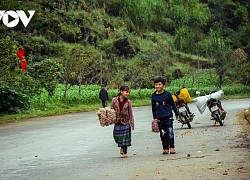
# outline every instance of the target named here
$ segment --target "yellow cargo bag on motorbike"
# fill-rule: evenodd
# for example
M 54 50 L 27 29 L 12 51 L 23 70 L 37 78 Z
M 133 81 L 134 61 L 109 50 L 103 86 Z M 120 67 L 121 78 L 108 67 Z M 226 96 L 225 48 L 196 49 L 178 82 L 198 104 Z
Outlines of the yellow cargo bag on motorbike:
M 183 88 L 177 93 L 176 93 L 178 97 L 177 99 L 176 95 L 172 95 L 172 97 L 175 103 L 178 102 L 178 98 L 179 99 L 184 101 L 184 103 L 188 103 L 192 102 L 192 100 L 188 91 L 187 88 Z

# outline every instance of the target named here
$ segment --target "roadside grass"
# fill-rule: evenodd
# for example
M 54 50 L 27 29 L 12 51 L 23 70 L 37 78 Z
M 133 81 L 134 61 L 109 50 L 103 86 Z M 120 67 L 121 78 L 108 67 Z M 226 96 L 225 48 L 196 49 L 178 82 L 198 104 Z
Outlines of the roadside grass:
M 236 95 L 224 95 L 223 98 L 226 99 L 239 99 L 250 98 L 250 94 L 238 94 Z
M 43 90 L 39 96 L 33 96 L 30 100 L 31 104 L 28 110 L 21 110 L 15 114 L 0 114 L 0 124 L 18 121 L 23 119 L 27 119 L 36 117 L 49 116 L 53 115 L 70 113 L 90 111 L 97 111 L 101 107 L 101 103 L 98 97 L 98 95 L 100 88 L 98 85 L 85 85 L 81 86 L 81 93 L 79 94 L 78 86 L 72 86 L 67 92 L 67 96 L 63 96 L 64 89 L 64 85 L 58 84 L 53 96 L 49 97 L 47 91 Z M 154 91 L 154 89 L 131 89 L 131 93 L 129 98 L 131 99 L 133 107 L 151 105 L 151 95 Z M 229 86 L 223 86 L 224 94 L 225 92 L 224 99 L 231 99 L 250 98 L 250 86 L 237 85 Z M 196 82 L 192 82 L 192 77 L 181 78 L 186 81 L 187 86 L 189 90 L 190 95 L 194 98 L 196 97 L 196 93 L 197 88 L 191 88 L 197 86 Z M 179 90 L 178 82 L 174 80 L 171 85 L 166 87 L 166 91 L 167 90 L 173 93 Z M 200 92 L 208 92 L 214 88 L 209 87 L 209 82 L 202 81 L 200 88 Z M 110 100 L 108 103 L 109 107 L 111 103 L 111 98 L 116 96 L 118 93 L 118 89 L 108 89 Z M 207 77 L 209 72 L 203 72 L 203 75 Z
M 88 104 L 78 104 L 73 106 L 65 105 L 61 105 L 59 108 L 58 106 L 47 108 L 43 110 L 38 110 L 32 109 L 20 112 L 21 113 L 15 114 L 1 114 L 0 117 L 0 124 L 8 123 L 26 119 L 38 117 L 48 116 L 62 114 L 74 113 L 78 112 L 97 111 L 100 107 L 101 109 L 101 101 L 100 103 Z M 133 107 L 144 106 L 150 105 L 150 99 L 137 99 L 132 102 Z M 110 106 L 112 102 L 108 102 L 108 106 Z
M 100 104 L 82 104 L 80 105 L 78 104 L 74 106 L 63 106 L 63 105 L 59 107 L 57 106 L 49 108 L 43 109 L 45 110 L 40 110 L 30 109 L 26 111 L 23 111 L 17 114 L 2 114 L 0 117 L 0 124 L 12 122 L 14 122 L 18 120 L 27 119 L 37 117 L 48 116 L 60 114 L 64 114 L 78 112 L 92 111 L 98 109 L 100 106 Z
M 66 105 L 62 104 L 59 106 L 49 107 L 43 110 L 39 110 L 31 109 L 24 111 L 21 112 L 17 114 L 1 114 L 0 117 L 0 124 L 8 123 L 22 120 L 37 117 L 49 116 L 53 115 L 64 114 L 74 113 L 79 112 L 96 111 L 100 108 L 101 108 L 101 101 L 100 103 L 86 104 Z M 131 102 L 133 107 L 146 106 L 150 106 L 151 104 L 151 99 L 149 98 L 146 98 L 142 99 L 135 99 Z M 235 99 L 246 98 L 250 98 L 250 94 L 248 94 L 243 95 L 230 95 L 223 97 L 226 99 Z M 248 118 L 250 124 L 250 114 L 249 112 L 246 119 Z M 112 102 L 108 101 L 108 106 L 110 106 Z M 250 108 L 249 111 L 250 112 Z

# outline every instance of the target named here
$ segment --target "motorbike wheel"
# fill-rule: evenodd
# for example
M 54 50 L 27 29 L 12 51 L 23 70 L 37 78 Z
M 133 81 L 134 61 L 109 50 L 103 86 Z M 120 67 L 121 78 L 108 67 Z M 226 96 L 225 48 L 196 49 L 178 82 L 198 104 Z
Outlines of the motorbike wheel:
M 222 126 L 224 125 L 221 118 L 219 114 L 216 114 L 216 117 L 221 127 Z
M 184 115 L 185 121 L 189 129 L 191 129 L 191 125 L 186 115 L 185 117 Z

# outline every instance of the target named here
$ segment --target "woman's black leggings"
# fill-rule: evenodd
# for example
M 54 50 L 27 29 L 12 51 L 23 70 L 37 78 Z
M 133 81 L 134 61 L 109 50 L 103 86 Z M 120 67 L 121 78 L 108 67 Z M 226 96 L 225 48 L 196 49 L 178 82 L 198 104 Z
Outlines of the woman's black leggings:
M 123 146 L 121 147 L 123 150 L 124 154 L 127 154 L 127 146 Z

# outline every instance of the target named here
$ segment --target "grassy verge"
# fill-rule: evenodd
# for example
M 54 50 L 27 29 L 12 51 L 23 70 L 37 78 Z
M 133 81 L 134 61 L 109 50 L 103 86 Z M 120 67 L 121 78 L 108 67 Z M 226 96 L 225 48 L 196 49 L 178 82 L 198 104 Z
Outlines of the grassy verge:
M 68 107 L 55 107 L 41 111 L 42 110 L 35 110 L 33 109 L 28 111 L 24 111 L 17 114 L 5 114 L 0 116 L 0 124 L 17 121 L 18 120 L 26 119 L 30 118 L 46 116 L 54 115 L 59 114 L 64 114 L 76 112 L 80 112 L 96 110 L 101 105 L 97 104 L 93 104 L 89 105 L 82 104 L 84 105 L 80 105 Z
M 42 111 L 40 110 L 34 110 L 24 111 L 17 114 L 4 114 L 0 116 L 0 124 L 8 123 L 30 118 L 46 116 L 71 113 L 79 112 L 94 111 L 99 110 L 97 109 L 101 107 L 101 103 L 95 103 L 93 104 L 84 104 L 72 106 L 66 105 L 68 106 L 62 105 L 64 106 L 58 107 L 48 108 Z M 133 107 L 150 105 L 151 102 L 149 98 L 144 98 L 146 99 L 137 99 L 132 101 Z M 230 99 L 249 98 L 250 96 L 248 95 L 233 95 L 231 96 L 225 96 L 226 99 Z M 250 113 L 246 116 L 246 119 L 249 120 L 249 124 L 250 122 Z M 110 102 L 107 104 L 110 105 Z M 250 111 L 250 109 L 249 108 L 249 113 Z
M 101 103 L 97 103 L 93 104 L 84 104 L 73 106 L 69 106 L 55 107 L 43 110 L 44 111 L 38 110 L 34 110 L 24 111 L 17 114 L 4 114 L 0 116 L 0 124 L 8 123 L 30 118 L 46 116 L 54 115 L 71 113 L 78 112 L 94 111 L 98 110 L 101 106 Z M 134 107 L 150 105 L 150 99 L 138 99 L 140 100 L 135 100 L 132 102 Z M 110 101 L 109 104 L 107 105 L 110 105 Z
M 245 94 L 241 95 L 225 95 L 223 96 L 225 100 L 226 99 L 239 99 L 250 98 L 250 94 Z

